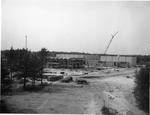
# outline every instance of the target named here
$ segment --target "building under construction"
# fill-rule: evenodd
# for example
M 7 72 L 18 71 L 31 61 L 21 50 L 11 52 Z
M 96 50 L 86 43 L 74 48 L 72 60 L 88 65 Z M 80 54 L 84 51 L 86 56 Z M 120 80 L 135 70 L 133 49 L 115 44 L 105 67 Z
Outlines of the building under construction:
M 91 67 L 94 68 L 103 66 L 112 67 L 116 66 L 119 67 L 128 67 L 135 66 L 137 64 L 137 60 L 136 56 L 124 55 L 108 55 L 92 54 L 78 54 L 66 53 L 68 54 L 63 53 L 61 54 L 56 54 L 56 56 L 54 57 L 49 57 L 48 60 L 47 67 L 52 68 L 71 68 L 69 69 L 78 68 L 86 68 L 84 67 L 91 68 Z
M 47 67 L 50 68 L 66 68 L 73 69 L 77 68 L 75 69 L 80 68 L 84 68 L 85 64 L 85 59 L 81 57 L 83 56 L 79 55 L 79 58 L 78 55 L 68 54 L 56 54 L 56 57 L 52 57 L 48 58 L 48 60 Z
M 107 46 L 103 55 L 95 54 L 81 54 L 69 53 L 65 53 L 55 54 L 57 55 L 53 58 L 49 58 L 48 65 L 48 67 L 55 68 L 82 68 L 86 67 L 90 68 L 90 67 L 94 68 L 102 66 L 111 66 L 124 67 L 128 67 L 136 65 L 136 57 L 132 56 L 122 56 L 112 55 L 108 55 L 106 54 L 109 48 L 111 43 L 114 38 L 118 33 L 117 31 L 116 33 L 112 35 L 110 40 Z
M 137 62 L 137 57 L 136 56 L 126 55 L 104 55 L 100 56 L 100 58 L 99 62 L 102 66 L 106 65 L 104 66 L 110 66 L 108 67 L 112 66 L 111 67 L 115 66 L 120 67 L 129 67 L 136 66 Z

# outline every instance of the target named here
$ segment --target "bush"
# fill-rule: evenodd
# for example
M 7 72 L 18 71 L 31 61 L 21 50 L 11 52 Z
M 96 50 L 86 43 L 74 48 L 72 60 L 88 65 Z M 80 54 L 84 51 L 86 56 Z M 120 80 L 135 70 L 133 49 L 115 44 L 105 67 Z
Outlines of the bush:
M 64 78 L 62 77 L 64 76 L 53 76 L 48 79 L 51 81 L 57 81 Z
M 86 80 L 80 79 L 76 79 L 76 83 L 79 84 L 88 85 L 88 82 Z
M 10 113 L 10 109 L 9 111 L 8 106 L 5 101 L 6 100 L 0 100 L 0 113 Z
M 114 110 L 114 109 L 103 106 L 101 110 L 104 115 L 118 115 L 118 114 L 117 110 Z
M 48 86 L 50 85 L 46 82 L 43 83 L 39 85 L 45 87 Z
M 28 91 L 34 92 L 35 90 L 35 92 L 38 91 L 42 90 L 44 88 L 42 86 L 38 85 L 33 86 L 30 84 L 26 85 L 26 88 L 23 90 Z
M 22 84 L 24 83 L 24 78 L 20 79 L 19 83 Z M 28 80 L 27 78 L 25 81 L 26 83 L 30 81 Z
M 44 83 L 37 85 L 27 84 L 25 90 L 26 91 L 36 92 L 39 91 L 43 90 L 46 86 L 49 86 L 49 84 L 45 82 L 46 83 Z
M 147 66 L 141 68 L 139 72 L 137 72 L 136 77 L 136 81 L 135 79 L 136 86 L 134 90 L 134 94 L 139 108 L 148 113 L 149 113 L 149 84 L 150 68 L 150 64 L 145 65 Z

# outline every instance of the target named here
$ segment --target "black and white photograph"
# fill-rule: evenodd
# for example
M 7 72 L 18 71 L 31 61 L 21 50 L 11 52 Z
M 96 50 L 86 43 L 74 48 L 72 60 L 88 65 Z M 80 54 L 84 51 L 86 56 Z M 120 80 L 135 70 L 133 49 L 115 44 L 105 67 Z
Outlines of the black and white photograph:
M 108 1 L 96 0 L 1 0 L 1 61 L 0 112 L 2 114 L 57 114 L 104 115 L 149 115 L 149 94 L 150 88 L 149 84 L 150 70 L 150 1 L 116 1 L 112 0 Z

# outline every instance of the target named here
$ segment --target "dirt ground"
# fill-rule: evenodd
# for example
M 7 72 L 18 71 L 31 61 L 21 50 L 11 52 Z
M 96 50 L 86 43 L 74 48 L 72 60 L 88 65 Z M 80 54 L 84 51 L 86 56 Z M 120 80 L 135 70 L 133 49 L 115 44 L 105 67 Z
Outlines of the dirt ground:
M 82 79 L 86 79 L 89 83 L 89 85 L 78 85 L 74 82 L 70 83 L 63 83 L 57 82 L 48 86 L 44 89 L 42 91 L 34 92 L 22 92 L 15 94 L 11 96 L 6 96 L 4 97 L 10 108 L 14 113 L 39 113 L 60 114 L 95 114 L 102 115 L 101 108 L 106 104 L 105 102 L 107 101 L 107 105 L 111 107 L 112 106 L 119 111 L 124 111 L 130 115 L 146 115 L 146 114 L 137 108 L 136 105 L 135 99 L 133 95 L 133 89 L 135 85 L 134 80 L 135 68 L 123 68 L 118 70 L 112 69 L 103 70 L 85 71 L 80 71 L 80 74 L 76 75 L 75 73 L 78 73 L 79 70 L 75 72 L 72 75 L 74 80 L 75 78 L 81 77 Z M 105 99 L 104 92 L 109 92 L 109 94 L 115 96 L 117 99 L 116 104 Z M 84 74 L 82 73 L 86 72 L 89 74 Z

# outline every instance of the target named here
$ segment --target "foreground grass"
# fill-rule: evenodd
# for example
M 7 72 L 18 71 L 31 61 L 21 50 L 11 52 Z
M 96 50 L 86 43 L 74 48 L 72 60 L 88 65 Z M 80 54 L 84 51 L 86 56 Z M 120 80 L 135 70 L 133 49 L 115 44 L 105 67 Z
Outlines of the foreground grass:
M 52 113 L 50 114 L 59 113 L 57 114 L 62 113 L 67 114 L 65 113 L 72 114 L 78 113 L 82 114 L 84 110 L 82 103 L 83 105 L 83 103 L 79 101 L 79 97 L 81 97 L 82 91 L 78 91 L 81 89 L 78 87 L 73 87 L 58 85 L 51 85 L 43 86 L 37 85 L 39 86 L 31 87 L 27 87 L 24 91 L 22 87 L 22 86 L 14 91 L 12 95 L 7 95 L 3 96 L 3 98 L 5 101 L 5 105 L 7 105 L 8 109 L 7 111 L 4 111 L 4 113 L 9 113 L 7 112 L 14 113 Z M 86 102 L 84 99 L 82 100 L 85 102 Z

